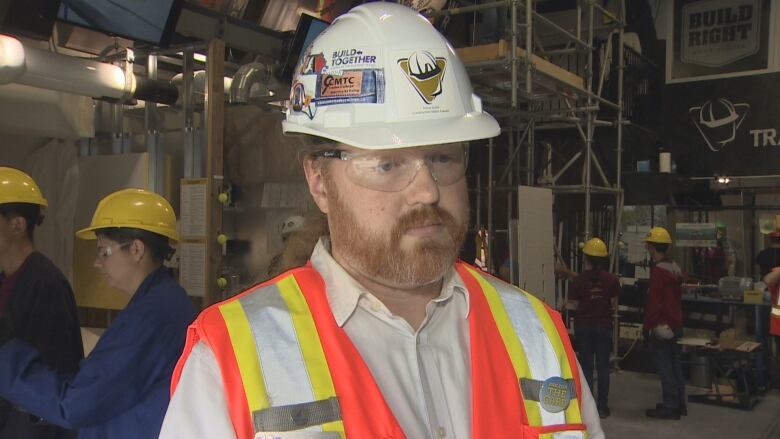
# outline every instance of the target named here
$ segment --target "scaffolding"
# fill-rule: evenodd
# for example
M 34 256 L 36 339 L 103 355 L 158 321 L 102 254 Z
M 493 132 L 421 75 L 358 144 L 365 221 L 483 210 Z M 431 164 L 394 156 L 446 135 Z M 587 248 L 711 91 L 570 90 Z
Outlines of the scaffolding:
M 581 216 L 583 224 L 559 224 L 558 248 L 563 229 L 576 230 L 572 235 L 583 241 L 595 235 L 592 202 L 594 194 L 610 195 L 615 210 L 608 225 L 598 224 L 598 235 L 607 239 L 611 248 L 616 249 L 623 199 L 621 175 L 623 128 L 625 124 L 623 93 L 625 7 L 624 0 L 616 1 L 616 11 L 611 11 L 593 0 L 578 1 L 575 9 L 552 14 L 538 13 L 535 0 L 506 0 L 459 6 L 459 2 L 450 1 L 450 8 L 432 14 L 448 17 L 493 9 L 508 17 L 509 25 L 500 41 L 456 49 L 471 77 L 476 93 L 482 98 L 485 108 L 500 121 L 507 146 L 507 157 L 497 157 L 495 141 L 489 142 L 488 181 L 484 188 L 488 236 L 495 237 L 495 232 L 508 234 L 508 229 L 497 229 L 493 211 L 499 194 L 507 194 L 507 202 L 511 204 L 518 184 L 551 188 L 556 197 L 575 194 L 583 196 L 584 211 Z M 582 142 L 582 148 L 565 160 L 565 164 L 554 172 L 551 157 L 556 149 L 548 143 L 537 145 L 540 132 L 572 129 Z M 602 127 L 615 129 L 614 176 L 611 180 L 593 148 L 595 130 Z M 564 184 L 562 177 L 579 163 L 583 166 L 581 178 L 577 184 Z M 613 76 L 617 82 L 614 96 L 605 97 L 605 85 L 610 69 L 615 69 Z M 535 156 L 542 148 L 545 155 L 546 167 L 537 179 L 536 160 Z M 600 48 L 603 54 L 600 69 L 596 69 L 596 53 Z M 613 251 L 611 265 L 614 270 L 617 252 Z M 494 261 L 490 258 L 488 268 L 494 269 Z M 567 247 L 576 248 L 577 242 L 571 242 Z M 605 41 L 600 47 L 596 44 L 598 40 Z M 567 262 L 576 264 L 576 257 Z M 481 220 L 482 211 L 476 214 Z
M 553 191 L 556 207 L 563 205 L 557 201 L 562 196 L 576 196 L 581 214 L 556 219 L 556 260 L 578 271 L 583 266 L 578 244 L 597 235 L 607 242 L 610 249 L 610 271 L 617 271 L 619 241 L 624 195 L 621 179 L 624 127 L 633 123 L 625 117 L 631 114 L 632 98 L 624 99 L 624 75 L 627 59 L 632 62 L 637 60 L 652 66 L 650 61 L 624 43 L 626 16 L 625 0 L 614 1 L 614 10 L 609 10 L 594 0 L 577 0 L 575 9 L 548 14 L 538 12 L 536 0 L 486 1 L 467 5 L 451 0 L 448 8 L 433 14 L 448 18 L 460 14 L 494 10 L 509 22 L 502 39 L 479 46 L 472 33 L 471 46 L 456 49 L 469 73 L 476 93 L 482 98 L 484 107 L 499 120 L 502 126 L 500 141 L 506 142 L 506 156 L 499 157 L 496 139 L 488 142 L 487 184 L 477 181 L 477 227 L 484 226 L 494 243 L 497 235 L 505 234 L 508 249 L 513 245 L 510 230 L 518 185 L 546 187 Z M 596 129 L 614 131 L 614 173 L 611 180 L 594 148 Z M 558 151 L 550 142 L 538 140 L 545 133 L 572 130 L 581 143 L 577 152 Z M 496 204 L 505 193 L 507 206 L 506 228 L 497 227 Z M 629 83 L 632 93 L 648 93 L 649 86 L 641 78 Z M 566 301 L 565 288 L 559 282 L 555 306 L 562 306 Z M 594 196 L 603 205 L 614 206 L 610 214 L 594 210 Z M 619 317 L 615 314 L 613 352 L 617 353 Z M 558 169 L 553 169 L 553 153 L 565 154 Z M 488 270 L 495 272 L 495 251 L 489 251 Z M 513 283 L 518 268 L 510 253 Z M 545 163 L 537 172 L 536 162 Z M 578 165 L 582 167 L 579 177 L 575 172 Z M 543 161 L 534 156 L 541 151 Z M 597 69 L 597 51 L 601 62 Z M 486 215 L 481 211 L 484 204 L 487 210 Z

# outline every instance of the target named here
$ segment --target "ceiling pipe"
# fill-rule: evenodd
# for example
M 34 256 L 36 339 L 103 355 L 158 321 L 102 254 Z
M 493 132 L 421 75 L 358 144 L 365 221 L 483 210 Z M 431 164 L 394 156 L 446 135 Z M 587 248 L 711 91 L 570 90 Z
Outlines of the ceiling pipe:
M 0 34 L 0 84 L 17 83 L 34 87 L 80 95 L 117 102 L 125 102 L 135 99 L 145 100 L 167 104 L 175 103 L 179 91 L 172 85 L 165 81 L 152 80 L 134 75 L 132 69 L 134 58 L 132 50 L 127 49 L 125 68 L 88 59 L 61 54 L 29 46 L 11 36 Z

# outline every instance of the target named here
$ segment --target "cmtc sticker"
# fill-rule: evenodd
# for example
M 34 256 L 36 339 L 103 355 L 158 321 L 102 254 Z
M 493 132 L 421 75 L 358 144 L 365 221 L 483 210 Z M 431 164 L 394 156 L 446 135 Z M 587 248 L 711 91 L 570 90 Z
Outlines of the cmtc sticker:
M 568 382 L 561 377 L 551 377 L 543 382 L 539 394 L 539 402 L 543 409 L 551 413 L 557 413 L 565 410 L 568 406 L 573 396 Z
M 361 94 L 363 78 L 363 71 L 345 71 L 340 75 L 326 74 L 321 76 L 319 97 L 352 96 L 357 96 Z
M 316 105 L 322 106 L 340 104 L 373 103 L 384 103 L 385 87 L 384 71 L 380 69 L 361 69 L 357 70 L 347 70 L 319 75 L 317 80 L 315 96 L 313 100 Z

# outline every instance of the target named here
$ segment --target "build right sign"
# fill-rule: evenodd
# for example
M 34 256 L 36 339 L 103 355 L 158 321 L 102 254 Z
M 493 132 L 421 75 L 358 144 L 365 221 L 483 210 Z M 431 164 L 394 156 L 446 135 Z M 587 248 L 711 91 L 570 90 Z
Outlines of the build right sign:
M 670 82 L 709 78 L 750 71 L 764 71 L 769 68 L 769 48 L 770 12 L 771 0 L 675 0 L 674 6 L 673 35 L 668 49 L 671 56 L 670 63 Z

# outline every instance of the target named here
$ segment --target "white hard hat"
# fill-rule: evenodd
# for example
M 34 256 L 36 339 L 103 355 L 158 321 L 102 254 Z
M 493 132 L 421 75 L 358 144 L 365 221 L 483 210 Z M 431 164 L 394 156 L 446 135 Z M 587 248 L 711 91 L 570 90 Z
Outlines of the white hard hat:
M 287 236 L 291 233 L 302 229 L 305 224 L 305 218 L 301 216 L 296 215 L 286 218 L 280 225 L 280 234 L 283 238 Z
M 494 117 L 483 111 L 480 98 L 474 94 L 464 66 L 444 37 L 425 18 L 406 6 L 387 2 L 373 2 L 358 6 L 338 18 L 316 38 L 304 53 L 295 70 L 283 128 L 284 133 L 300 133 L 327 138 L 363 149 L 385 149 L 449 143 L 496 137 L 501 131 Z

